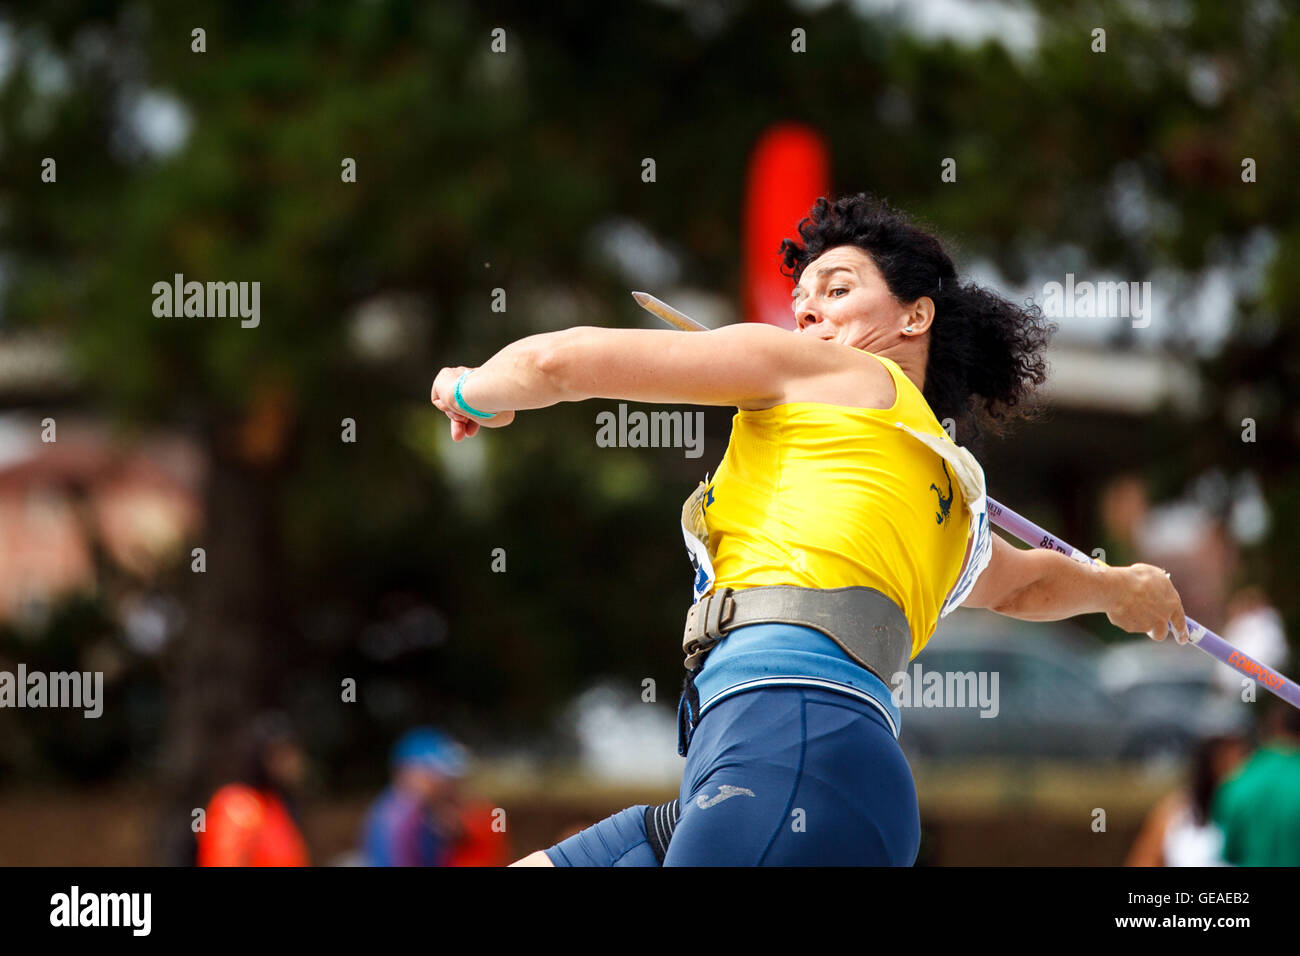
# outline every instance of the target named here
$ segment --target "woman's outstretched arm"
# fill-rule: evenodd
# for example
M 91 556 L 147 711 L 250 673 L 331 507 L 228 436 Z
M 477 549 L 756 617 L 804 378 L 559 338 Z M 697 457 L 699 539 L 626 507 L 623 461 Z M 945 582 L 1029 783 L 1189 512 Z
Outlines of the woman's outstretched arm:
M 762 407 L 779 402 L 791 384 L 822 376 L 864 374 L 853 350 L 760 323 L 743 323 L 693 335 L 669 330 L 611 329 L 584 326 L 528 337 L 511 344 L 475 370 L 462 386 L 462 400 L 471 408 L 487 413 L 543 408 L 559 402 L 603 398 L 652 403 L 750 406 Z M 435 381 L 433 400 L 455 410 L 452 390 L 464 367 L 442 369 Z

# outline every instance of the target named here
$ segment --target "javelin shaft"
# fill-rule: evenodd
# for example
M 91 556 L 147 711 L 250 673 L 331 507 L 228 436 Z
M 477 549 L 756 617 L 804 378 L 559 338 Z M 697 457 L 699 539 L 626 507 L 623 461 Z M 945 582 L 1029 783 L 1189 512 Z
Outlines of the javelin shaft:
M 1187 617 L 1186 621 L 1190 644 L 1242 674 L 1255 680 L 1272 693 L 1300 709 L 1300 685 L 1242 652 L 1214 632 Z M 1092 564 L 1095 560 L 990 497 L 987 501 L 988 513 L 993 524 L 1007 531 L 1031 547 L 1052 549 L 1082 563 Z M 633 296 L 642 307 L 679 329 L 687 331 L 708 331 L 706 327 L 651 295 L 634 291 Z

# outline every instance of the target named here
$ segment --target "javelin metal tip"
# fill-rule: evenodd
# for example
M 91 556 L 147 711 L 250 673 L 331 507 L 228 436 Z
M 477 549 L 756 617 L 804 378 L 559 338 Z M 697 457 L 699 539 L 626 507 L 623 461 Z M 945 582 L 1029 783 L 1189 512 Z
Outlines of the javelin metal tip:
M 632 295 L 640 306 L 676 328 L 685 331 L 709 331 L 708 327 L 694 320 L 648 293 L 633 291 Z

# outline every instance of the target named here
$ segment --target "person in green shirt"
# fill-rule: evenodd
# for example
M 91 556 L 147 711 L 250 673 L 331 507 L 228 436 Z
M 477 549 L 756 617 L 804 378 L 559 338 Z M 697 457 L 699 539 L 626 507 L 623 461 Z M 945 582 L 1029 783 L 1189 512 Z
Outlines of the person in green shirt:
M 1224 833 L 1224 858 L 1229 864 L 1243 866 L 1300 866 L 1300 710 L 1276 699 L 1273 708 L 1266 716 L 1263 743 L 1219 789 L 1212 805 L 1211 816 Z

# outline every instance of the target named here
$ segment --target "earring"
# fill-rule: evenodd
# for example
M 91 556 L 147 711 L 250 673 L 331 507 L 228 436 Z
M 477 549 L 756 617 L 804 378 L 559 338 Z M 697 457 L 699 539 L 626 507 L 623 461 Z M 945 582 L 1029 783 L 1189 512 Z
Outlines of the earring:
M 909 325 L 905 328 L 904 332 L 912 332 L 913 330 L 913 325 Z

